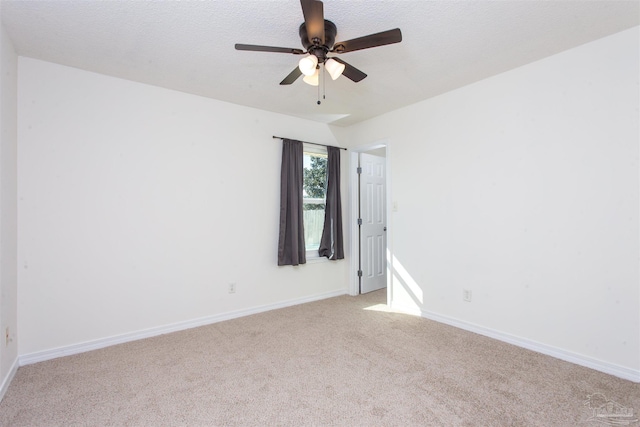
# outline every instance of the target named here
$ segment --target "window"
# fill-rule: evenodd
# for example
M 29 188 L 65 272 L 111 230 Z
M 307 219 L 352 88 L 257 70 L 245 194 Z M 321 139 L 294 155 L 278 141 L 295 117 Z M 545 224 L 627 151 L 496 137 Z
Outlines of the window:
M 316 146 L 312 146 L 305 144 L 303 156 L 303 215 L 305 244 L 308 258 L 318 257 L 318 249 L 320 245 L 324 224 L 326 198 L 327 176 L 327 151 L 325 147 Z

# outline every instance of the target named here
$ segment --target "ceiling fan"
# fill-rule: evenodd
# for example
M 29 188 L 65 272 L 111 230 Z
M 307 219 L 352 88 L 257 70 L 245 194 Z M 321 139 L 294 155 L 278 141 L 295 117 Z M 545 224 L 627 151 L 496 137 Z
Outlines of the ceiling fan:
M 317 86 L 321 63 L 334 80 L 343 75 L 356 83 L 368 76 L 363 72 L 335 56 L 329 58 L 328 54 L 333 53 L 339 54 L 396 43 L 402 41 L 402 35 L 399 28 L 394 29 L 349 40 L 335 43 L 337 29 L 334 23 L 324 19 L 323 4 L 321 0 L 300 0 L 305 21 L 300 25 L 299 33 L 304 49 L 289 48 L 242 44 L 235 44 L 235 50 L 283 53 L 298 55 L 308 54 L 299 61 L 299 66 L 281 81 L 279 85 L 289 85 L 294 82 L 303 74 L 305 83 Z

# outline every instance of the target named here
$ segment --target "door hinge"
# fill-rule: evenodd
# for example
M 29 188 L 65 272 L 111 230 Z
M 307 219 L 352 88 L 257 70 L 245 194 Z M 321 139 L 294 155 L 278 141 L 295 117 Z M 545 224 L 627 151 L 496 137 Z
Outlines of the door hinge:
M 362 174 L 362 167 L 357 167 L 357 174 Z
M 357 275 L 359 276 L 357 277 L 362 277 L 363 275 L 363 274 L 362 270 L 358 270 Z
M 357 224 L 359 225 L 363 225 L 361 224 L 363 223 L 361 218 L 358 218 L 357 220 Z

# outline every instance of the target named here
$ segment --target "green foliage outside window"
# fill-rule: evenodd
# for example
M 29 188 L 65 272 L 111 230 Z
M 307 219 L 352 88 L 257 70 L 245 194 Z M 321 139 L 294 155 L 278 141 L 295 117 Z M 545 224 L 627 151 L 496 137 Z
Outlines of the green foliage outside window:
M 303 188 L 305 193 L 305 197 L 325 199 L 326 185 L 327 157 L 315 156 L 310 156 L 310 167 L 304 168 L 303 173 L 304 177 L 303 184 Z M 304 210 L 320 210 L 324 209 L 324 204 L 308 204 L 304 204 Z

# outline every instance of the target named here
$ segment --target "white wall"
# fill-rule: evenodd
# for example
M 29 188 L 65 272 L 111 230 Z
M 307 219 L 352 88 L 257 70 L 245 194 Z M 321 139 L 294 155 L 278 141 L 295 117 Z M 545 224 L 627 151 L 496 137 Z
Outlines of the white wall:
M 16 109 L 17 89 L 17 57 L 12 44 L 0 23 L 0 332 L 0 400 L 12 376 L 17 368 L 18 347 L 17 342 L 17 236 L 16 232 L 17 226 L 17 113 Z M 10 340 L 7 345 L 5 333 L 9 327 Z
M 389 140 L 392 181 L 391 195 L 398 205 L 390 224 L 394 260 L 393 303 L 444 320 L 552 350 L 606 366 L 617 373 L 640 380 L 639 203 L 639 123 L 638 118 L 639 32 L 637 27 L 345 129 L 332 129 L 343 144 L 362 145 L 383 139 Z M 463 288 L 472 290 L 472 302 L 463 302 Z
M 298 267 L 276 267 L 281 143 L 272 134 L 335 145 L 335 139 L 326 125 L 158 88 L 21 57 L 19 61 L 18 127 L 19 131 L 18 190 L 19 200 L 19 354 L 27 355 L 219 314 L 346 291 L 346 261 L 317 263 Z M 229 282 L 238 284 L 235 295 L 227 292 Z

